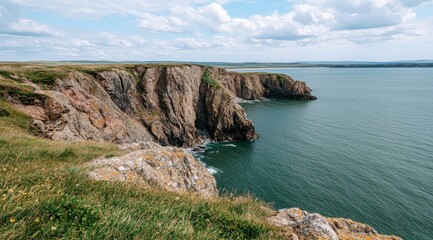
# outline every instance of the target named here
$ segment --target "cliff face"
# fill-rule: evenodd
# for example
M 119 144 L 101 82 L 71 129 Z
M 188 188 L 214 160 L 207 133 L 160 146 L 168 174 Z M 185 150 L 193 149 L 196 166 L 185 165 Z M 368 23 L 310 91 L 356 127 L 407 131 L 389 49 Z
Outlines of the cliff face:
M 252 122 L 248 119 L 242 107 L 234 101 L 235 97 L 247 99 L 278 98 L 310 100 L 315 98 L 304 82 L 295 81 L 286 75 L 258 74 L 239 74 L 216 68 L 210 68 L 194 65 L 170 66 L 157 66 L 139 65 L 126 68 L 121 66 L 102 70 L 68 70 L 65 76 L 57 78 L 52 86 L 47 90 L 25 78 L 25 84 L 30 86 L 39 97 L 32 101 L 23 101 L 13 96 L 8 96 L 10 100 L 34 119 L 33 124 L 43 136 L 55 140 L 85 140 L 110 141 L 119 143 L 143 141 L 157 141 L 163 145 L 190 146 L 200 143 L 206 138 L 219 141 L 226 140 L 252 140 L 258 137 Z

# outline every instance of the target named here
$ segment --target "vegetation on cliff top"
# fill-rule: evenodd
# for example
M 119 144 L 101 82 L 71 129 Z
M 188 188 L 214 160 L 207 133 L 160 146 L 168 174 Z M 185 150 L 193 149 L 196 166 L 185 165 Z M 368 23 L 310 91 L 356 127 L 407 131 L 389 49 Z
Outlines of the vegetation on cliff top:
M 249 196 L 236 198 L 229 196 L 206 200 L 200 198 L 140 187 L 132 184 L 103 182 L 97 182 L 84 177 L 82 171 L 78 166 L 97 157 L 125 154 L 114 145 L 107 143 L 81 142 L 82 143 L 57 142 L 41 139 L 32 135 L 28 116 L 17 110 L 0 96 L 0 108 L 9 114 L 0 115 L 0 239 L 123 239 L 265 239 L 278 238 L 279 229 L 266 224 L 265 219 L 272 211 L 267 205 Z M 20 88 L 18 83 L 12 83 L 0 76 L 0 85 L 11 85 L 21 91 L 27 91 Z
M 220 87 L 219 83 L 212 77 L 211 73 L 208 68 L 206 68 L 203 73 L 201 78 L 203 82 L 209 86 L 210 87 L 215 89 Z

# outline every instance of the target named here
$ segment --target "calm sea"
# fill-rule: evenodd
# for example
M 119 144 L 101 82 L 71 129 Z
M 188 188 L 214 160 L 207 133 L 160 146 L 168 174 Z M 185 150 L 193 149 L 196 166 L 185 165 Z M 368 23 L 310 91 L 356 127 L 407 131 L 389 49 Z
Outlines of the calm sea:
M 398 235 L 406 239 L 433 239 L 433 68 L 343 69 L 317 68 L 295 69 L 259 69 L 263 71 L 288 74 L 295 79 L 306 81 L 319 100 L 309 102 L 276 100 L 243 104 L 249 118 L 253 120 L 260 137 L 256 142 L 212 143 L 201 158 L 206 164 L 220 170 L 215 175 L 219 188 L 240 193 L 249 192 L 266 201 L 274 203 L 275 208 L 299 207 L 305 210 L 333 217 L 343 217 L 370 224 L 381 233 Z M 258 71 L 245 69 L 240 71 Z

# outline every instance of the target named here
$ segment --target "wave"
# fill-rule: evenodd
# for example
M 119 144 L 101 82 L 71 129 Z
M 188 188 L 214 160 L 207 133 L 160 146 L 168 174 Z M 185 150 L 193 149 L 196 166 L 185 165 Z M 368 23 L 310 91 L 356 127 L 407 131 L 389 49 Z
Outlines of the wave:
M 234 144 L 225 144 L 221 146 L 230 147 L 238 147 Z

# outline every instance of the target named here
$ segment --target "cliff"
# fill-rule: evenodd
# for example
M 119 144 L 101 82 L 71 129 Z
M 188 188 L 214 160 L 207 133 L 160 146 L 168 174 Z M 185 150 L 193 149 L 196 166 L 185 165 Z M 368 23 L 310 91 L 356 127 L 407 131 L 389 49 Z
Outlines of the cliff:
M 130 239 L 293 239 L 400 239 L 393 236 L 380 235 L 370 226 L 347 219 L 329 218 L 295 209 L 272 210 L 267 205 L 249 197 L 219 197 L 214 177 L 185 149 L 159 145 L 191 146 L 209 138 L 213 140 L 252 140 L 258 137 L 253 125 L 240 105 L 235 102 L 236 97 L 250 100 L 266 98 L 279 98 L 303 100 L 315 100 L 305 82 L 296 81 L 285 75 L 259 73 L 243 74 L 228 72 L 222 69 L 191 65 L 167 66 L 155 65 L 71 66 L 5 64 L 0 67 L 0 159 L 4 176 L 0 179 L 3 208 L 0 218 L 0 238 L 9 239 L 49 238 Z M 40 135 L 54 142 L 32 136 L 29 131 Z M 120 148 L 107 142 L 122 143 Z
M 142 141 L 156 141 L 163 145 L 190 146 L 201 143 L 206 137 L 216 141 L 231 140 L 253 140 L 258 137 L 253 124 L 247 117 L 241 106 L 235 102 L 235 97 L 246 99 L 278 98 L 308 100 L 315 99 L 307 85 L 303 82 L 293 80 L 289 76 L 259 73 L 251 74 L 241 74 L 227 71 L 223 69 L 192 65 L 174 65 L 170 66 L 154 65 L 121 65 L 88 67 L 84 66 L 61 66 L 53 67 L 10 65 L 2 70 L 9 81 L 20 81 L 22 86 L 28 88 L 26 93 L 13 88 L 5 89 L 1 92 L 10 102 L 33 118 L 33 124 L 44 137 L 54 140 L 87 140 L 123 143 Z

